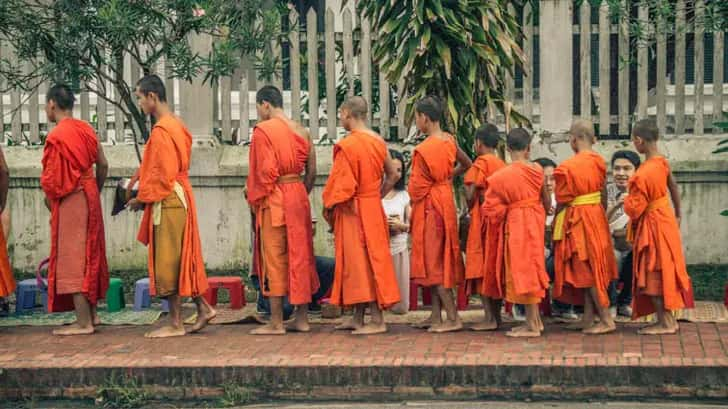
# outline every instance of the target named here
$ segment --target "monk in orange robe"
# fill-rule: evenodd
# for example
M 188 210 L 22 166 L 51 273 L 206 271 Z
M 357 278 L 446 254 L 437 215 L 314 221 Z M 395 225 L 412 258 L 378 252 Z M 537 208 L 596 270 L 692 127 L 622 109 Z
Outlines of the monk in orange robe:
M 253 132 L 249 155 L 249 175 L 247 181 L 247 199 L 255 215 L 254 274 L 258 275 L 262 293 L 269 298 L 271 307 L 271 318 L 269 323 L 252 331 L 252 334 L 270 335 L 287 333 L 283 323 L 283 298 L 287 295 L 290 304 L 296 306 L 294 323 L 288 329 L 300 332 L 309 332 L 308 306 L 319 287 L 313 251 L 313 237 L 310 205 L 308 194 L 314 186 L 316 172 L 315 151 L 307 132 L 301 125 L 287 117 L 284 112 L 282 94 L 275 86 L 265 86 L 256 93 L 256 105 L 259 121 Z M 300 176 L 305 170 L 305 177 Z
M 334 233 L 335 241 L 335 270 L 331 301 L 335 305 L 355 307 L 353 319 L 340 325 L 337 329 L 352 329 L 354 335 L 366 335 L 386 332 L 387 328 L 383 318 L 382 309 L 389 308 L 400 301 L 400 293 L 389 248 L 389 229 L 381 198 L 391 190 L 398 179 L 395 167 L 384 140 L 377 134 L 368 128 L 366 122 L 368 110 L 366 100 L 356 95 L 344 102 L 340 108 L 340 119 L 342 126 L 350 133 L 335 145 L 333 166 L 323 192 L 324 214 Z M 364 312 L 369 305 L 372 319 L 369 324 L 364 325 Z
M 591 149 L 596 140 L 593 124 L 589 120 L 579 119 L 572 124 L 570 131 L 570 143 L 575 155 L 561 163 L 554 171 L 557 212 L 553 229 L 555 278 L 553 293 L 554 297 L 565 303 L 585 306 L 582 321 L 569 327 L 590 334 L 602 334 L 614 331 L 616 327 L 609 311 L 608 285 L 611 281 L 619 278 L 606 213 L 606 165 L 604 159 Z M 594 311 L 599 315 L 599 323 L 594 322 Z
M 81 335 L 94 333 L 94 325 L 99 324 L 96 314 L 97 301 L 105 297 L 109 282 L 109 275 L 105 250 L 105 238 L 100 196 L 108 170 L 108 165 L 101 146 L 92 127 L 88 123 L 72 118 L 74 97 L 70 88 L 64 85 L 54 85 L 47 93 L 46 113 L 49 121 L 57 124 L 48 135 L 45 144 L 42 161 L 43 168 L 40 183 L 46 197 L 46 204 L 51 212 L 51 248 L 48 275 L 48 311 L 53 312 L 75 309 L 77 320 L 73 325 L 53 331 L 54 335 Z
M 444 332 L 461 330 L 462 326 L 457 310 L 453 290 L 464 281 L 464 266 L 459 244 L 457 215 L 454 198 L 452 179 L 464 173 L 473 163 L 458 146 L 453 136 L 441 130 L 440 123 L 443 113 L 442 103 L 435 97 L 430 96 L 418 101 L 415 106 L 415 118 L 417 129 L 428 137 L 416 147 L 413 154 L 408 190 L 411 200 L 412 210 L 411 229 L 412 249 L 410 255 L 410 277 L 420 286 L 430 288 L 432 295 L 432 316 L 418 327 L 429 327 L 429 332 Z M 441 311 L 444 307 L 447 314 L 447 321 L 442 322 Z
M 186 331 L 181 318 L 181 307 L 182 297 L 192 297 L 197 307 L 197 318 L 189 332 L 196 332 L 205 327 L 217 313 L 205 300 L 204 295 L 208 287 L 200 240 L 195 199 L 189 179 L 189 171 L 191 159 L 192 137 L 183 122 L 175 116 L 166 101 L 166 91 L 162 81 L 157 75 L 147 75 L 137 82 L 135 94 L 143 111 L 156 119 L 146 146 L 138 174 L 139 180 L 139 189 L 137 197 L 131 200 L 128 205 L 134 210 L 145 209 L 137 239 L 148 247 L 148 266 L 150 281 L 150 293 L 169 300 L 171 324 L 145 334 L 149 338 L 159 338 L 185 335 Z
M 531 137 L 524 128 L 515 128 L 510 131 L 507 137 L 507 148 L 513 162 L 487 179 L 488 186 L 482 210 L 484 219 L 487 220 L 485 282 L 485 294 L 492 299 L 504 299 L 510 303 L 526 305 L 526 322 L 523 326 L 515 327 L 505 335 L 513 337 L 539 337 L 544 328 L 539 312 L 539 304 L 546 294 L 549 284 L 549 278 L 545 267 L 544 228 L 546 213 L 550 210 L 551 200 L 544 186 L 543 169 L 536 163 L 532 163 L 529 158 Z
M 9 214 L 7 208 L 7 198 L 9 187 L 9 171 L 1 147 L 0 150 L 0 300 L 14 292 L 15 288 L 15 281 L 7 253 L 7 242 L 9 230 L 9 223 L 6 224 L 6 220 L 5 216 Z
M 657 314 L 657 323 L 640 329 L 639 333 L 650 335 L 672 334 L 678 332 L 679 326 L 671 311 L 694 307 L 691 283 L 686 267 L 682 247 L 679 225 L 681 212 L 679 191 L 668 162 L 658 149 L 659 132 L 655 122 L 648 120 L 641 120 L 634 125 L 632 131 L 632 140 L 637 151 L 645 155 L 646 159 L 629 180 L 628 195 L 624 201 L 624 210 L 630 219 L 629 234 L 633 244 L 633 319 L 653 313 Z M 674 207 L 674 212 L 670 207 L 670 199 Z
M 492 330 L 497 328 L 498 316 L 500 308 L 498 301 L 487 296 L 484 288 L 485 252 L 486 223 L 482 221 L 481 208 L 484 200 L 484 196 L 488 186 L 487 179 L 494 173 L 506 165 L 497 155 L 497 147 L 501 139 L 497 127 L 491 124 L 485 124 L 476 131 L 474 149 L 478 156 L 471 168 L 464 174 L 464 183 L 466 187 L 466 195 L 470 212 L 470 223 L 466 248 L 465 278 L 468 284 L 468 293 L 476 293 L 481 295 L 485 317 L 484 321 L 471 326 L 471 330 Z

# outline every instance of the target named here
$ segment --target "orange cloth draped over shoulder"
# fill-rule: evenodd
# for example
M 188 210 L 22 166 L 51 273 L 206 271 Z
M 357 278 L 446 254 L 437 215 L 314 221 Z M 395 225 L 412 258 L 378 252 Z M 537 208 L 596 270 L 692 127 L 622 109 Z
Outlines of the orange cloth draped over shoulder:
M 656 312 L 649 296 L 663 296 L 665 310 L 675 310 L 694 307 L 691 282 L 687 272 L 682 246 L 679 226 L 669 200 L 667 185 L 670 169 L 669 164 L 664 157 L 658 157 L 647 160 L 643 163 L 629 181 L 628 194 L 624 202 L 624 209 L 631 221 L 631 230 L 633 234 L 633 319 Z
M 535 304 L 541 301 L 549 285 L 549 279 L 545 266 L 543 228 L 546 216 L 541 200 L 541 193 L 543 182 L 543 170 L 520 162 L 515 162 L 498 171 L 487 179 L 488 185 L 482 210 L 483 216 L 487 223 L 486 248 L 486 263 L 483 289 L 484 295 L 496 299 L 505 299 L 509 302 L 521 304 Z
M 313 251 L 313 236 L 310 204 L 307 191 L 300 177 L 305 168 L 311 148 L 310 142 L 295 132 L 283 119 L 273 118 L 259 123 L 254 129 L 249 154 L 249 174 L 247 182 L 247 199 L 256 216 L 255 227 L 256 231 L 254 247 L 255 267 L 253 274 L 259 275 L 262 291 L 265 296 L 288 296 L 291 305 L 308 304 L 319 287 Z
M 446 134 L 447 140 L 431 135 L 414 149 L 408 188 L 412 207 L 411 230 L 410 277 L 420 286 L 432 286 L 441 285 L 447 288 L 454 288 L 464 280 L 464 266 L 459 244 L 457 215 L 454 198 L 452 180 L 457 150 L 457 146 L 452 135 Z
M 483 219 L 481 212 L 481 208 L 484 201 L 484 196 L 488 186 L 487 180 L 493 173 L 506 166 L 504 162 L 494 154 L 486 154 L 478 157 L 464 175 L 464 183 L 474 188 L 472 204 L 470 208 L 470 223 L 467 240 L 465 262 L 465 277 L 468 282 L 470 292 L 482 294 L 483 290 L 485 262 L 485 238 L 487 225 Z
M 326 209 L 333 209 L 331 220 L 334 229 L 336 264 L 331 299 L 333 304 L 346 306 L 361 303 L 376 302 L 383 309 L 400 302 L 399 289 L 389 248 L 389 234 L 387 220 L 381 203 L 381 192 L 384 164 L 387 154 L 387 147 L 382 138 L 370 131 L 354 131 L 335 145 L 333 166 L 323 192 L 323 204 Z
M 569 304 L 584 304 L 584 290 L 593 287 L 597 288 L 599 306 L 609 307 L 608 287 L 611 281 L 618 278 L 618 272 L 605 210 L 600 200 L 586 204 L 569 204 L 579 197 L 591 194 L 596 197 L 603 191 L 606 181 L 606 166 L 603 158 L 597 153 L 585 150 L 562 162 L 554 171 L 556 200 L 559 204 L 569 206 L 564 209 L 563 238 L 559 240 L 554 236 L 554 265 L 555 271 L 553 297 Z
M 15 291 L 16 283 L 14 278 L 7 251 L 7 244 L 2 226 L 0 223 L 0 297 L 6 297 Z
M 182 188 L 187 206 L 186 218 L 181 248 L 181 263 L 179 271 L 178 295 L 182 297 L 196 297 L 204 294 L 208 290 L 208 285 L 202 252 L 194 194 L 189 179 L 189 171 L 191 159 L 192 137 L 189 131 L 181 120 L 173 115 L 164 115 L 156 122 L 146 145 L 139 173 L 139 185 L 138 200 L 146 204 L 137 239 L 148 247 L 148 266 L 150 281 L 150 292 L 155 295 L 156 291 L 154 265 L 155 254 L 153 204 L 162 201 L 173 193 L 177 182 Z
M 65 118 L 49 133 L 46 141 L 42 160 L 43 168 L 40 181 L 42 189 L 50 203 L 51 211 L 51 249 L 48 276 L 48 308 L 50 312 L 73 310 L 72 294 L 59 294 L 56 288 L 57 284 L 59 246 L 63 245 L 59 234 L 60 206 L 62 199 L 81 190 L 86 200 L 87 208 L 78 212 L 87 215 L 86 242 L 85 254 L 77 254 L 85 259 L 81 291 L 91 305 L 96 305 L 99 299 L 104 299 L 109 283 L 109 275 L 105 250 L 104 225 L 99 191 L 94 175 L 94 166 L 97 160 L 98 150 L 98 140 L 92 127 L 86 122 L 72 118 Z

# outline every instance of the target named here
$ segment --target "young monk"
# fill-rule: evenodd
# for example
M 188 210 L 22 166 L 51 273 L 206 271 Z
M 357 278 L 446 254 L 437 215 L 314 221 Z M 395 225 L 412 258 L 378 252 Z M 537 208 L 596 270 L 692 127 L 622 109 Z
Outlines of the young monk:
M 323 192 L 324 216 L 334 231 L 336 258 L 335 273 L 331 299 L 333 305 L 354 306 L 354 319 L 341 325 L 337 329 L 352 329 L 354 335 L 381 334 L 387 330 L 381 309 L 392 306 L 400 301 L 399 289 L 389 248 L 389 236 L 387 219 L 382 206 L 381 197 L 389 192 L 397 181 L 398 176 L 385 142 L 380 136 L 368 128 L 366 122 L 368 110 L 366 100 L 356 95 L 344 102 L 340 108 L 340 122 L 349 134 L 334 147 L 334 160 L 332 169 Z M 368 305 L 373 319 L 364 326 L 364 313 Z
M 137 82 L 135 94 L 143 113 L 153 116 L 156 121 L 146 146 L 138 174 L 139 178 L 139 189 L 137 197 L 128 202 L 132 210 L 145 210 L 137 239 L 148 247 L 149 261 L 150 293 L 168 300 L 170 308 L 170 324 L 145 334 L 149 338 L 159 338 L 181 336 L 186 333 L 181 317 L 182 297 L 192 297 L 197 307 L 197 318 L 189 332 L 196 332 L 202 329 L 216 316 L 216 312 L 205 300 L 203 296 L 208 288 L 198 227 L 195 199 L 189 179 L 189 171 L 191 159 L 192 136 L 182 121 L 174 115 L 166 100 L 166 90 L 161 79 L 155 75 L 147 75 Z
M 286 328 L 283 324 L 283 299 L 286 295 L 290 304 L 296 306 L 294 323 L 287 329 L 300 332 L 308 332 L 310 328 L 308 321 L 308 306 L 319 286 L 313 251 L 313 237 L 310 205 L 308 195 L 314 184 L 316 173 L 315 150 L 308 133 L 301 125 L 287 117 L 284 112 L 282 94 L 275 86 L 265 86 L 256 93 L 256 105 L 259 121 L 253 132 L 249 155 L 249 176 L 247 180 L 247 199 L 255 215 L 254 274 L 258 275 L 262 293 L 270 300 L 271 316 L 269 323 L 252 331 L 251 334 L 270 335 L 286 334 Z
M 464 174 L 464 183 L 466 187 L 466 195 L 471 218 L 466 249 L 465 277 L 468 281 L 469 293 L 479 293 L 482 300 L 485 316 L 483 321 L 472 326 L 471 330 L 492 330 L 497 328 L 498 316 L 500 308 L 498 301 L 487 296 L 494 293 L 484 288 L 485 248 L 486 224 L 482 221 L 481 208 L 484 200 L 484 196 L 488 186 L 487 179 L 494 173 L 506 165 L 497 155 L 496 149 L 501 139 L 497 127 L 491 124 L 485 124 L 476 131 L 474 149 L 478 156 L 471 168 Z
M 109 275 L 105 250 L 104 224 L 102 214 L 100 194 L 107 176 L 108 164 L 101 145 L 92 127 L 88 123 L 71 117 L 75 98 L 69 86 L 58 84 L 47 91 L 45 111 L 49 122 L 55 122 L 56 126 L 48 135 L 44 148 L 40 184 L 46 196 L 46 204 L 51 212 L 51 249 L 48 276 L 48 311 L 53 312 L 74 309 L 77 321 L 70 326 L 52 331 L 56 335 L 78 335 L 93 334 L 95 325 L 99 324 L 96 314 L 97 301 L 104 298 L 109 285 Z
M 419 286 L 431 288 L 432 297 L 432 316 L 418 327 L 429 327 L 429 332 L 444 332 L 461 330 L 462 326 L 457 310 L 453 289 L 464 281 L 464 267 L 459 243 L 457 219 L 453 190 L 452 178 L 463 174 L 473 163 L 458 146 L 454 137 L 442 131 L 440 124 L 443 112 L 442 105 L 436 97 L 429 96 L 417 102 L 415 108 L 416 127 L 428 137 L 414 149 L 408 188 L 412 206 L 411 235 L 412 240 L 411 263 L 411 277 Z M 443 323 L 440 312 L 444 308 L 447 314 L 447 320 Z
M 593 124 L 589 120 L 578 119 L 570 127 L 570 144 L 575 155 L 561 163 L 554 172 L 557 213 L 553 228 L 555 277 L 553 293 L 554 297 L 567 304 L 584 305 L 582 320 L 568 328 L 580 330 L 587 334 L 602 334 L 614 331 L 616 327 L 609 311 L 609 300 L 608 289 L 610 282 L 618 277 L 615 258 L 606 213 L 606 165 L 604 159 L 591 149 L 596 140 Z M 595 310 L 600 322 L 595 323 Z
M 539 337 L 544 328 L 538 309 L 549 285 L 549 278 L 545 268 L 543 227 L 545 223 L 546 214 L 550 207 L 550 198 L 544 186 L 544 177 L 542 168 L 529 160 L 531 137 L 524 128 L 513 128 L 507 136 L 507 148 L 513 162 L 487 179 L 488 186 L 482 211 L 487 224 L 485 281 L 489 282 L 488 296 L 496 299 L 505 298 L 507 302 L 525 305 L 526 313 L 526 323 L 513 329 L 505 335 L 513 337 Z
M 681 211 L 679 191 L 668 162 L 658 149 L 659 132 L 655 122 L 648 120 L 637 121 L 632 130 L 632 141 L 637 151 L 647 158 L 628 181 L 628 194 L 624 201 L 624 209 L 630 220 L 630 230 L 633 246 L 633 319 L 656 312 L 657 323 L 641 329 L 638 333 L 649 335 L 674 334 L 680 329 L 672 311 L 684 308 L 691 308 L 695 305 L 692 297 L 691 282 L 687 272 L 683 254 L 679 226 Z M 675 209 L 670 209 L 670 199 Z
M 7 214 L 7 199 L 9 187 L 9 170 L 3 154 L 2 148 L 0 148 L 0 301 L 15 291 L 15 284 L 16 284 L 10 264 L 7 252 L 7 243 L 9 227 L 5 222 L 5 216 Z

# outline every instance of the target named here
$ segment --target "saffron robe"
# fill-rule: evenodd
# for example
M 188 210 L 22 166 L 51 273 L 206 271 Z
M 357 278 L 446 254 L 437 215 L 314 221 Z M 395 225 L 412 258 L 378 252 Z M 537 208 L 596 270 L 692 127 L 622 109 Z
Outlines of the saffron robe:
M 249 175 L 247 181 L 247 199 L 255 214 L 254 273 L 259 276 L 262 291 L 265 296 L 288 296 L 290 303 L 294 305 L 308 304 L 319 287 L 319 282 L 315 267 L 311 213 L 308 194 L 300 176 L 304 170 L 311 147 L 310 142 L 298 134 L 283 119 L 274 118 L 260 122 L 254 129 L 249 154 Z
M 196 297 L 204 294 L 208 290 L 208 285 L 199 233 L 195 200 L 189 177 L 189 171 L 191 158 L 192 136 L 182 121 L 173 115 L 165 115 L 158 119 L 153 128 L 145 149 L 139 172 L 139 188 L 137 199 L 146 204 L 137 239 L 148 247 L 148 265 L 150 281 L 150 292 L 156 296 L 155 268 L 158 264 L 155 259 L 156 252 L 155 233 L 155 204 L 162 220 L 165 208 L 161 203 L 173 195 L 182 195 L 187 209 L 180 249 L 161 249 L 180 254 L 180 261 L 177 294 L 182 297 Z
M 618 278 L 618 274 L 609 227 L 604 207 L 599 201 L 591 204 L 570 205 L 564 209 L 563 236 L 561 240 L 554 239 L 554 265 L 555 271 L 553 296 L 563 302 L 580 305 L 584 303 L 584 290 L 596 286 L 598 296 L 597 302 L 604 307 L 609 307 L 608 287 L 611 281 Z M 562 205 L 567 205 L 579 197 L 590 194 L 596 196 L 602 192 L 606 183 L 606 166 L 602 156 L 592 151 L 583 151 L 562 162 L 554 171 L 556 201 Z
M 72 294 L 60 294 L 57 290 L 59 273 L 58 266 L 59 253 L 65 257 L 68 252 L 64 246 L 73 246 L 75 240 L 64 237 L 60 230 L 61 204 L 67 198 L 80 194 L 84 197 L 77 203 L 85 203 L 86 208 L 78 209 L 77 214 L 86 215 L 85 251 L 75 256 L 83 259 L 83 263 L 79 262 L 80 269 L 72 273 L 83 277 L 64 277 L 81 283 L 79 289 L 91 305 L 96 305 L 99 299 L 105 298 L 109 283 L 109 275 L 105 250 L 104 225 L 99 192 L 93 169 L 98 156 L 98 140 L 92 127 L 86 122 L 71 118 L 65 118 L 49 133 L 45 144 L 42 161 L 43 169 L 40 180 L 41 186 L 50 204 L 51 212 L 51 248 L 48 272 L 48 308 L 50 312 L 68 311 L 73 309 Z M 74 217 L 73 206 L 63 210 L 64 221 Z
M 2 225 L 0 223 L 0 297 L 6 297 L 15 291 L 16 283 L 14 278 L 7 251 L 7 244 Z
M 414 149 L 408 188 L 412 207 L 411 230 L 410 277 L 420 286 L 434 286 L 441 285 L 447 288 L 454 288 L 464 280 L 464 266 L 459 244 L 457 215 L 454 198 L 452 179 L 455 164 L 457 149 L 454 139 L 450 134 L 447 140 L 431 135 Z
M 346 306 L 362 303 L 376 302 L 383 309 L 400 302 L 400 294 L 389 246 L 389 233 L 387 220 L 382 204 L 381 197 L 384 163 L 387 156 L 387 147 L 382 138 L 370 131 L 354 131 L 335 145 L 333 167 L 323 191 L 323 204 L 326 209 L 333 209 L 332 222 L 334 232 L 336 263 L 331 299 L 332 304 Z
M 470 207 L 470 221 L 465 256 L 465 277 L 468 281 L 469 292 L 483 294 L 483 281 L 485 265 L 485 240 L 487 223 L 483 220 L 481 209 L 488 186 L 487 180 L 493 173 L 506 166 L 504 162 L 494 154 L 480 155 L 464 175 L 464 184 L 474 187 L 472 203 Z
M 515 162 L 498 171 L 487 179 L 488 187 L 482 208 L 482 212 L 487 224 L 486 247 L 486 263 L 484 281 L 484 295 L 496 299 L 505 299 L 510 302 L 521 304 L 535 304 L 541 301 L 549 285 L 549 278 L 545 268 L 544 239 L 545 212 L 541 200 L 541 193 L 543 182 L 543 170 L 520 162 Z
M 663 296 L 665 310 L 675 310 L 694 307 L 691 282 L 687 272 L 682 246 L 679 227 L 673 210 L 670 205 L 667 186 L 668 178 L 671 171 L 667 161 L 663 156 L 646 160 L 629 180 L 628 195 L 624 201 L 624 210 L 630 218 L 630 228 L 633 235 L 633 319 L 656 312 L 649 296 Z

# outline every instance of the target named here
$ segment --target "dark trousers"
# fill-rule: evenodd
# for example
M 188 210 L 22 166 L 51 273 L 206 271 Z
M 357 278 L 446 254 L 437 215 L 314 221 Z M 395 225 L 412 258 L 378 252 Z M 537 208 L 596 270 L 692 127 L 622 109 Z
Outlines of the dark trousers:
M 312 297 L 312 304 L 317 304 L 328 292 L 332 286 L 335 266 L 334 258 L 316 256 L 316 269 L 320 284 L 320 288 Z M 268 298 L 263 295 L 260 289 L 260 283 L 257 275 L 251 275 L 251 281 L 258 294 L 257 307 L 258 312 L 266 314 L 270 314 L 270 304 Z M 284 321 L 291 317 L 295 307 L 289 303 L 287 297 L 283 298 L 283 311 Z
M 619 279 L 611 282 L 609 286 L 608 291 L 611 306 L 627 306 L 631 304 L 632 298 L 633 265 L 633 254 L 630 250 L 623 258 L 619 267 Z M 618 284 L 620 281 L 623 285 L 622 291 L 618 291 Z

